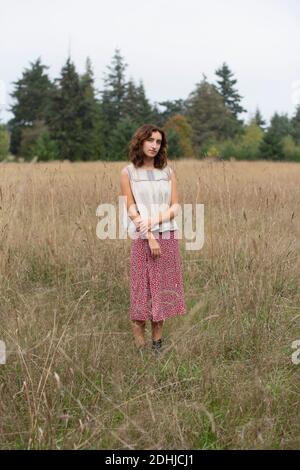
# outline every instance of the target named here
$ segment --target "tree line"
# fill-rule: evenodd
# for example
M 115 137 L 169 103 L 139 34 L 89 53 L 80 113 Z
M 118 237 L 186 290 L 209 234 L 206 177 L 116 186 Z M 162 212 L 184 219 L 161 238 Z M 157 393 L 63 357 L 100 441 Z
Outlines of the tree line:
M 69 56 L 58 77 L 51 81 L 47 73 L 48 66 L 44 65 L 39 58 L 24 70 L 20 79 L 13 83 L 14 88 L 11 94 L 14 102 L 10 108 L 13 117 L 5 124 L 0 124 L 0 158 L 5 158 L 9 154 L 27 160 L 37 157 L 40 161 L 55 160 L 86 161 L 100 160 L 115 161 L 128 159 L 128 144 L 136 128 L 145 123 L 152 123 L 163 128 L 167 132 L 170 159 L 211 157 L 225 159 L 233 158 L 247 160 L 263 159 L 300 161 L 300 104 L 291 119 L 285 114 L 274 113 L 267 127 L 259 109 L 246 124 L 241 116 L 247 111 L 241 105 L 242 98 L 237 90 L 237 80 L 227 64 L 223 63 L 215 72 L 216 83 L 209 83 L 205 74 L 186 99 L 168 100 L 152 104 L 147 98 L 143 82 L 135 83 L 133 79 L 126 80 L 126 62 L 117 48 L 105 74 L 103 90 L 96 89 L 91 61 L 87 57 L 84 74 L 80 75 Z

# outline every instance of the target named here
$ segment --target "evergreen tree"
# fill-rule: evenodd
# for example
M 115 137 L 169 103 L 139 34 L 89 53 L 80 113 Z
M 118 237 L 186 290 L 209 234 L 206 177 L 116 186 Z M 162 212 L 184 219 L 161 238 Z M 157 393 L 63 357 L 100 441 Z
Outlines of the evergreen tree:
M 259 148 L 261 157 L 270 160 L 281 160 L 284 158 L 283 147 L 282 143 L 275 134 L 268 130 L 265 135 L 263 140 Z
M 58 145 L 56 141 L 53 140 L 50 136 L 48 129 L 45 129 L 42 133 L 38 133 L 35 137 L 31 145 L 27 147 L 26 151 L 24 154 L 24 156 L 30 159 L 37 157 L 39 161 L 57 160 L 60 158 Z
M 189 95 L 185 103 L 186 109 L 186 117 L 193 130 L 193 145 L 197 153 L 199 151 L 201 146 L 209 141 L 222 140 L 227 136 L 229 127 L 231 126 L 232 119 L 232 115 L 226 107 L 223 98 L 217 90 L 215 86 L 207 82 L 205 75 L 203 79 L 199 84 L 196 85 L 196 89 Z
M 148 101 L 142 80 L 137 87 L 132 78 L 126 83 L 125 73 L 127 65 L 124 61 L 119 49 L 116 49 L 111 63 L 108 67 L 108 72 L 105 77 L 104 82 L 104 89 L 101 93 L 102 97 L 101 101 L 103 118 L 104 133 L 107 137 L 105 140 L 105 158 L 110 160 L 113 148 L 113 155 L 122 154 L 116 142 L 121 142 L 120 135 L 122 128 L 126 134 L 124 138 L 127 143 L 127 135 L 131 133 L 130 139 L 135 129 L 143 124 L 155 121 L 156 111 Z M 127 149 L 124 150 L 127 156 Z
M 296 109 L 295 114 L 292 118 L 291 123 L 291 128 L 292 126 L 291 133 L 291 134 L 294 139 L 294 140 L 298 146 L 300 143 L 300 104 L 299 104 Z
M 86 71 L 80 78 L 80 83 L 82 96 L 81 111 L 80 110 L 82 126 L 82 145 L 83 143 L 82 156 L 82 160 L 95 160 L 103 157 L 104 153 L 104 148 L 103 123 L 101 109 L 101 104 L 96 100 L 94 82 L 94 76 L 90 59 L 87 57 L 86 64 Z
M 137 101 L 138 111 L 140 116 L 140 120 L 141 124 L 153 122 L 153 117 L 152 107 L 146 95 L 145 89 L 142 81 L 141 79 L 139 85 L 137 89 L 138 93 Z
M 288 135 L 291 135 L 292 131 L 292 126 L 287 114 L 278 115 L 278 113 L 274 113 L 273 117 L 271 118 L 270 125 L 267 131 L 264 136 L 263 140 L 260 146 L 260 150 L 262 158 L 270 159 L 275 160 L 281 160 L 284 158 L 283 143 L 283 138 Z
M 117 123 L 124 115 L 124 103 L 126 95 L 126 89 L 125 72 L 127 65 L 122 57 L 119 49 L 116 49 L 112 61 L 111 65 L 107 66 L 109 71 L 104 78 L 104 90 L 101 92 L 102 96 L 102 106 L 105 119 L 105 126 L 108 131 L 114 128 Z
M 180 139 L 178 133 L 174 127 L 170 127 L 167 131 L 168 152 L 168 158 L 172 159 L 176 159 L 182 157 L 182 152 L 180 143 Z
M 22 137 L 19 150 L 20 155 L 26 159 L 32 159 L 33 156 L 39 156 L 37 155 L 32 155 L 31 149 L 36 140 L 45 133 L 47 132 L 47 126 L 43 120 L 35 120 L 32 125 L 27 127 L 22 130 Z
M 161 114 L 162 121 L 165 123 L 167 121 L 171 118 L 176 115 L 184 115 L 185 111 L 186 111 L 185 107 L 185 103 L 183 99 L 178 99 L 173 101 L 169 100 L 164 101 L 158 103 L 159 105 L 164 107 L 165 109 Z
M 137 100 L 138 92 L 137 93 L 137 88 L 132 78 L 126 84 L 123 106 L 123 110 L 124 114 L 127 118 L 132 118 L 134 113 L 135 113 L 135 104 Z
M 42 64 L 39 57 L 35 62 L 30 63 L 30 67 L 23 72 L 22 78 L 14 82 L 15 88 L 11 95 L 15 102 L 10 109 L 14 116 L 8 123 L 9 129 L 11 133 L 11 152 L 16 155 L 19 154 L 22 136 L 22 131 L 33 126 L 35 121 L 45 121 L 47 118 L 51 101 L 51 98 L 54 87 L 48 76 L 45 72 L 49 67 Z
M 290 120 L 287 114 L 285 113 L 280 115 L 276 111 L 270 121 L 270 126 L 268 130 L 272 131 L 279 139 L 281 139 L 287 135 L 291 135 L 292 133 L 292 125 Z
M 251 123 L 255 123 L 261 130 L 264 130 L 266 125 L 266 123 L 262 116 L 260 111 L 259 108 L 257 108 L 254 116 L 251 121 Z
M 51 131 L 51 135 L 57 142 L 59 147 L 61 159 L 67 159 L 72 161 L 76 160 L 80 160 L 85 157 L 86 153 L 84 138 L 84 129 L 83 122 L 86 117 L 81 115 L 85 104 L 83 98 L 83 94 L 79 76 L 74 65 L 69 57 L 62 69 L 60 78 L 54 80 L 57 86 L 56 91 L 53 97 L 53 103 L 50 117 L 48 122 Z
M 125 102 L 127 90 L 127 84 L 125 78 L 125 72 L 127 65 L 124 61 L 119 49 L 116 49 L 110 65 L 106 67 L 109 69 L 104 78 L 104 89 L 100 93 L 102 96 L 101 102 L 103 119 L 103 130 L 105 137 L 105 146 L 104 150 L 105 154 L 105 159 L 110 159 L 111 134 L 116 127 L 119 121 L 126 116 Z
M 9 134 L 7 129 L 5 125 L 0 123 L 0 159 L 2 159 L 6 157 L 8 155 L 9 151 Z
M 237 133 L 241 132 L 243 123 L 243 121 L 239 119 L 238 115 L 247 111 L 240 105 L 242 98 L 238 93 L 235 87 L 237 80 L 233 78 L 233 74 L 226 63 L 223 63 L 222 67 L 216 70 L 215 74 L 221 79 L 217 80 L 218 86 L 217 88 L 224 100 L 225 105 L 231 112 L 234 118 L 232 121 L 231 133 L 233 137 Z
M 126 117 L 119 120 L 116 126 L 111 130 L 110 139 L 109 156 L 109 160 L 117 161 L 121 160 L 128 161 L 129 147 L 130 141 L 135 131 L 138 126 L 138 124 L 127 117 Z
M 158 103 L 155 102 L 152 106 L 152 122 L 159 127 L 163 127 L 164 123 L 165 123 L 165 119 L 162 112 L 160 110 L 158 106 Z
M 126 85 L 126 93 L 124 98 L 123 107 L 123 116 L 135 122 L 140 126 L 146 123 L 152 122 L 153 114 L 151 106 L 146 96 L 145 89 L 141 80 L 140 83 L 138 87 L 137 87 L 131 78 Z

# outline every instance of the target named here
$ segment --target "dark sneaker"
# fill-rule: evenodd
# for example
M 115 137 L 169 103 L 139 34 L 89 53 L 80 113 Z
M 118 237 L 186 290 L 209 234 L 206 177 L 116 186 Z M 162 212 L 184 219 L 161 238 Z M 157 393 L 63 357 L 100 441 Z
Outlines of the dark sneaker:
M 160 340 L 152 340 L 152 350 L 157 353 L 161 351 L 162 345 L 162 339 L 158 339 Z

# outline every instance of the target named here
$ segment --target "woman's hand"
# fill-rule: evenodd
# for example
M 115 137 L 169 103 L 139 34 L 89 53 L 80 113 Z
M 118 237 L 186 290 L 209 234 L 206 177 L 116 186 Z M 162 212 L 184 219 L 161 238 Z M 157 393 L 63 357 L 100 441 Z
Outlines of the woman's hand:
M 138 231 L 139 233 L 140 229 L 140 224 L 141 220 L 142 220 L 140 216 L 138 217 L 136 217 L 133 221 L 136 227 L 136 231 Z
M 152 257 L 156 257 L 161 255 L 161 251 L 160 246 L 158 242 L 155 238 L 150 238 L 148 241 Z
M 152 229 L 154 227 L 155 223 L 155 219 L 150 217 L 145 219 L 140 220 L 139 226 L 140 232 L 144 235 L 146 235 L 148 231 Z

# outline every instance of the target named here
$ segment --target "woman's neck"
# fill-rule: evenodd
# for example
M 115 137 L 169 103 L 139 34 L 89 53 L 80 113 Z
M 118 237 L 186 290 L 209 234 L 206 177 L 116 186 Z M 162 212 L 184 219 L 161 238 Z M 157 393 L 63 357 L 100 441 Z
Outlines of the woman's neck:
M 154 160 L 150 158 L 148 160 L 145 156 L 144 158 L 142 167 L 146 169 L 152 169 L 156 168 L 154 166 Z

